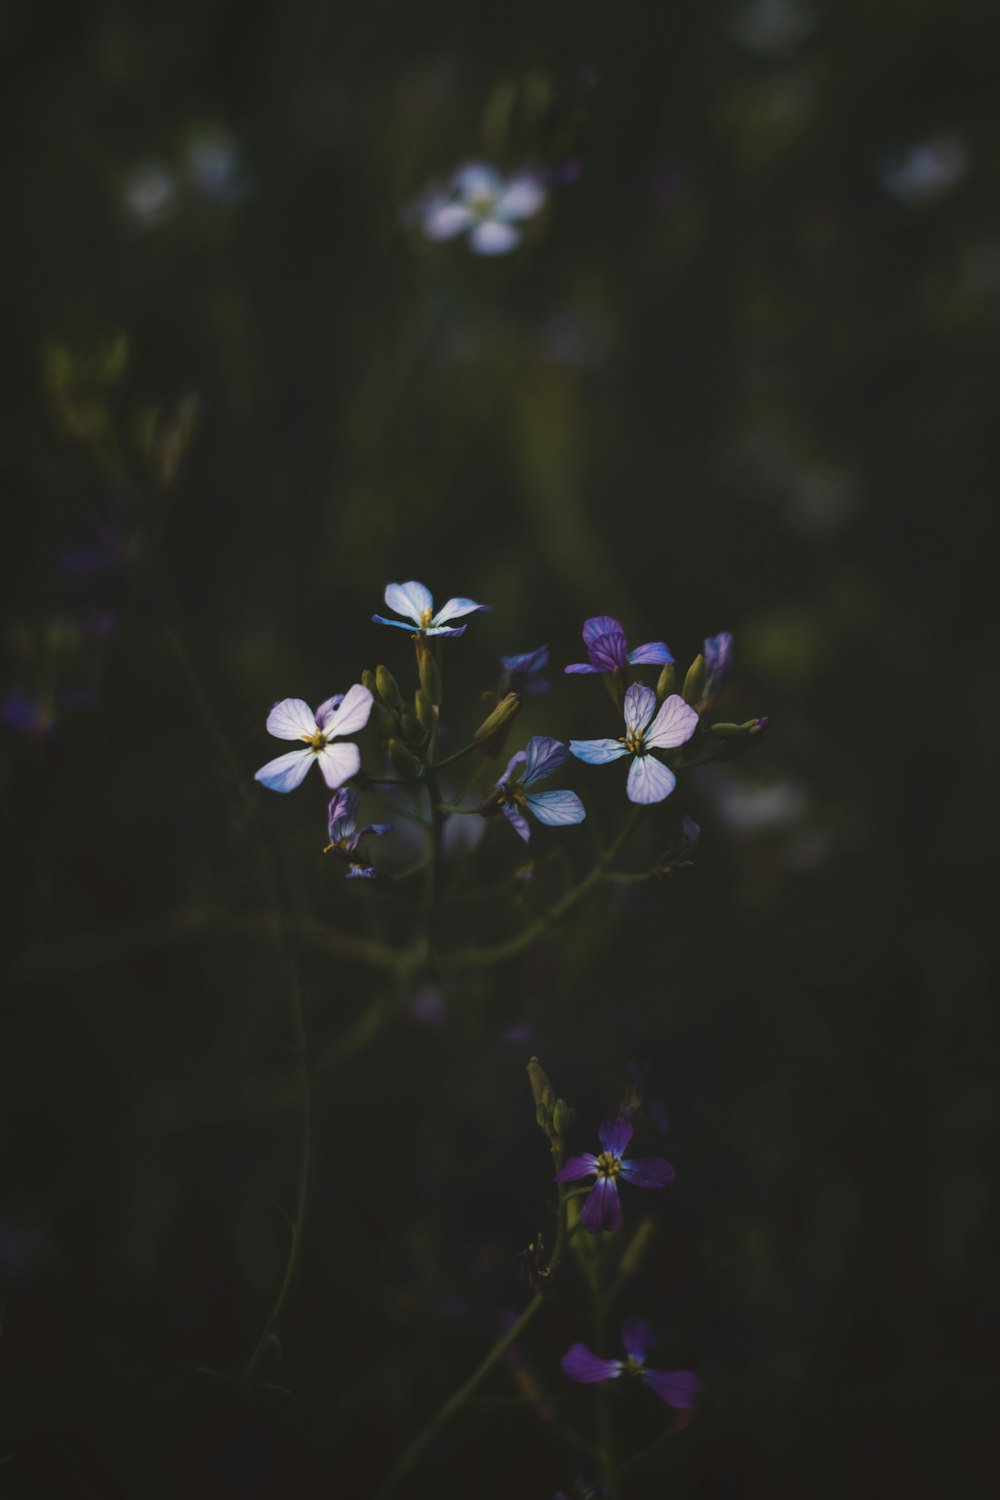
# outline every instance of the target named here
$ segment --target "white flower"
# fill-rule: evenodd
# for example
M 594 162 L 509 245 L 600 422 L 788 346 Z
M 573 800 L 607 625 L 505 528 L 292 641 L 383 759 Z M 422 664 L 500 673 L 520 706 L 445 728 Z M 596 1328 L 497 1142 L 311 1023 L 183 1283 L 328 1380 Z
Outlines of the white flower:
M 537 214 L 545 204 L 548 195 L 541 178 L 535 173 L 521 172 L 506 178 L 488 164 L 468 163 L 452 175 L 446 191 L 435 191 L 416 206 L 416 215 L 427 238 L 434 241 L 444 241 L 468 233 L 470 248 L 479 255 L 497 255 L 507 253 L 520 243 L 522 235 L 516 224 Z
M 359 731 L 367 724 L 372 705 L 372 695 L 363 685 L 356 684 L 344 695 L 339 694 L 327 700 L 314 713 L 304 701 L 296 698 L 285 699 L 275 704 L 269 713 L 266 727 L 274 737 L 285 740 L 303 740 L 307 748 L 289 752 L 271 761 L 256 772 L 255 779 L 275 791 L 287 793 L 300 784 L 314 760 L 319 762 L 321 772 L 328 787 L 333 791 L 357 773 L 360 767 L 360 753 L 354 743 L 340 743 L 341 737 Z

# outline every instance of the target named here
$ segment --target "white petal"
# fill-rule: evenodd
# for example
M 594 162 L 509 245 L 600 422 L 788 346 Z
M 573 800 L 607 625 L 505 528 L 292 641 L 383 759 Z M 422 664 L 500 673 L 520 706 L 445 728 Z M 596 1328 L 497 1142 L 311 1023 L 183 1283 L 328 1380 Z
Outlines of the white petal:
M 319 753 L 318 758 L 322 775 L 328 787 L 333 790 L 339 787 L 358 772 L 360 765 L 360 752 L 355 744 L 338 742 L 327 746 Z
M 696 711 L 686 703 L 680 695 L 674 693 L 664 701 L 645 738 L 645 746 L 665 749 L 678 747 L 690 739 L 699 723 L 699 717 Z
M 477 254 L 489 256 L 507 253 L 518 245 L 521 239 L 520 233 L 510 225 L 493 219 L 485 219 L 470 234 L 470 246 Z
M 317 723 L 312 711 L 307 703 L 298 698 L 289 698 L 276 703 L 270 710 L 266 723 L 267 731 L 275 737 L 286 740 L 309 739 L 317 732 Z
M 425 211 L 422 221 L 423 232 L 431 241 L 440 242 L 451 239 L 469 229 L 475 221 L 475 216 L 471 210 L 462 204 L 444 201 L 437 204 Z
M 433 610 L 433 597 L 423 584 L 415 581 L 411 581 L 403 584 L 389 584 L 386 588 L 384 598 L 387 605 L 398 613 L 412 620 L 419 626 L 423 610 Z
M 497 200 L 493 212 L 496 217 L 503 220 L 518 220 L 528 218 L 538 213 L 547 200 L 547 192 L 539 179 L 531 174 L 521 174 L 511 178 Z
M 255 773 L 255 779 L 272 790 L 283 793 L 289 792 L 299 785 L 308 771 L 316 753 L 311 748 L 286 753 L 269 762 Z
M 491 607 L 479 604 L 469 598 L 457 597 L 447 601 L 434 618 L 432 623 L 434 627 L 440 627 L 449 621 L 469 614 L 478 611 L 490 612 Z
M 480 200 L 486 198 L 496 198 L 503 189 L 503 179 L 495 168 L 485 163 L 471 162 L 464 165 L 452 175 L 451 184 L 454 190 L 465 200 Z
M 658 803 L 670 795 L 676 784 L 676 777 L 672 771 L 650 755 L 636 755 L 630 768 L 627 783 L 627 796 L 634 803 L 643 804 Z
M 634 683 L 627 689 L 624 701 L 624 715 L 626 727 L 630 732 L 645 730 L 653 716 L 656 706 L 656 695 L 652 689 L 642 684 Z
M 336 737 L 343 737 L 361 730 L 368 722 L 373 700 L 370 691 L 361 684 L 356 684 L 351 687 L 343 698 L 338 708 L 331 713 L 326 721 L 325 732 Z

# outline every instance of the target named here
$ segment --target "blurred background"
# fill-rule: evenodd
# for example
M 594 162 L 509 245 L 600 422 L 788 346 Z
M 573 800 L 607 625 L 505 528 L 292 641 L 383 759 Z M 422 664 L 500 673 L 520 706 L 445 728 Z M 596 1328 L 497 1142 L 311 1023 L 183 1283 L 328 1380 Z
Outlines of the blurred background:
M 997 1389 L 995 982 L 997 664 L 991 635 L 1000 259 L 994 8 L 983 0 L 797 0 L 482 8 L 179 0 L 158 12 L 103 0 L 61 11 L 10 0 L 0 6 L 4 110 L 0 831 L 9 876 L 3 930 L 0 1486 L 14 1496 L 363 1496 L 526 1300 L 514 1257 L 545 1224 L 551 1168 L 523 1070 L 533 1052 L 579 1113 L 577 1150 L 619 1103 L 629 1061 L 644 1063 L 673 1129 L 642 1126 L 642 1154 L 670 1156 L 678 1183 L 649 1206 L 658 1232 L 631 1310 L 657 1323 L 662 1364 L 698 1369 L 707 1391 L 697 1418 L 628 1493 L 749 1497 L 982 1496 Z M 276 751 L 262 724 L 275 698 L 325 699 L 381 660 L 407 674 L 407 637 L 369 623 L 387 581 L 413 579 L 493 605 L 447 653 L 447 710 L 462 744 L 505 654 L 551 645 L 553 694 L 531 702 L 517 732 L 614 734 L 599 683 L 562 677 L 586 615 L 616 614 L 632 642 L 667 639 L 683 669 L 709 633 L 733 631 L 736 661 L 721 716 L 769 715 L 773 731 L 753 755 L 687 776 L 633 854 L 639 869 L 691 814 L 703 828 L 692 866 L 656 883 L 605 888 L 582 923 L 512 962 L 424 981 L 368 1024 L 379 976 L 313 945 L 301 959 L 316 1093 L 316 1161 L 300 1273 L 257 1391 L 238 1384 L 282 1279 L 300 1150 L 293 1051 L 245 790 L 275 841 L 297 913 L 356 932 L 371 932 L 373 900 L 322 859 L 324 797 L 316 777 L 287 800 L 252 786 L 253 771 Z M 430 1452 L 403 1495 L 549 1496 L 572 1485 L 577 1464 L 506 1364 Z M 423 196 L 467 160 L 542 172 L 549 196 L 508 255 L 424 234 Z M 573 1423 L 587 1422 L 586 1393 L 566 1389 L 557 1360 L 582 1328 L 562 1305 L 538 1321 L 518 1358 Z M 621 815 L 621 779 L 582 767 L 569 778 L 609 833 Z M 484 831 L 479 873 L 499 879 L 525 858 L 502 824 Z M 662 1407 L 618 1402 L 624 1453 L 663 1429 Z M 510 920 L 455 905 L 448 920 L 456 947 Z

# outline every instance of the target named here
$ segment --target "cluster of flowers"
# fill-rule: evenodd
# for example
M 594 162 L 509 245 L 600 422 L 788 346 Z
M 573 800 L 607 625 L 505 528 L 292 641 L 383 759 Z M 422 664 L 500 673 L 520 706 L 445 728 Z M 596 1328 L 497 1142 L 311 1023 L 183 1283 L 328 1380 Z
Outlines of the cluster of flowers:
M 664 641 L 648 642 L 630 651 L 622 624 L 607 615 L 586 620 L 582 633 L 588 660 L 564 667 L 568 675 L 604 674 L 624 716 L 624 732 L 616 738 L 572 739 L 568 745 L 548 736 L 535 736 L 511 757 L 494 790 L 478 809 L 484 817 L 501 812 L 522 840 L 530 840 L 529 816 L 545 826 L 571 826 L 586 819 L 585 805 L 575 791 L 537 790 L 537 785 L 575 758 L 593 766 L 627 760 L 626 795 L 634 805 L 661 803 L 675 789 L 676 774 L 661 756 L 685 745 L 701 729 L 701 712 L 713 701 L 730 666 L 732 638 L 727 632 L 708 639 L 686 677 L 682 694 L 674 691 L 674 658 Z M 455 622 L 490 608 L 466 597 L 451 598 L 439 610 L 425 585 L 412 581 L 386 586 L 385 603 L 402 619 L 373 614 L 374 622 L 405 631 L 416 641 L 422 686 L 416 696 L 416 718 L 406 710 L 394 678 L 384 668 L 312 710 L 302 698 L 283 699 L 272 707 L 265 726 L 273 736 L 302 746 L 266 763 L 255 778 L 270 789 L 287 794 L 300 784 L 315 761 L 333 797 L 329 809 L 329 845 L 349 858 L 348 876 L 369 878 L 378 872 L 357 853 L 364 835 L 387 833 L 391 826 L 378 824 L 358 829 L 358 795 L 344 786 L 361 772 L 361 753 L 350 738 L 365 727 L 373 711 L 389 724 L 385 739 L 394 758 L 418 781 L 426 765 L 406 747 L 426 748 L 437 728 L 441 689 L 432 641 L 463 636 L 468 626 Z M 501 701 L 476 735 L 476 744 L 489 753 L 500 745 L 523 696 L 547 692 L 548 646 L 525 654 L 501 657 Z M 626 680 L 629 667 L 660 666 L 657 688 Z M 712 727 L 745 738 L 767 726 L 764 719 L 741 725 Z M 378 684 L 383 703 L 378 703 L 372 689 Z

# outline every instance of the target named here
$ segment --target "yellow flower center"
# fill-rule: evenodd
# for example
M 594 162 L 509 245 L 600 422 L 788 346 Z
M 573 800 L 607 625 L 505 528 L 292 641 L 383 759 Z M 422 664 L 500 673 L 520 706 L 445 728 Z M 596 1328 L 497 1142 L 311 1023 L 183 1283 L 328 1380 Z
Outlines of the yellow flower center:
M 597 1159 L 598 1174 L 604 1178 L 615 1177 L 620 1174 L 620 1158 L 609 1152 L 603 1152 Z
M 624 743 L 628 751 L 632 753 L 642 753 L 642 749 L 644 737 L 644 730 L 638 729 L 630 729 L 621 742 Z
M 433 616 L 432 608 L 425 608 L 421 611 L 420 618 L 421 629 L 430 626 Z
M 318 754 L 324 749 L 328 742 L 327 736 L 321 731 L 318 730 L 310 736 L 304 737 L 308 746 Z

